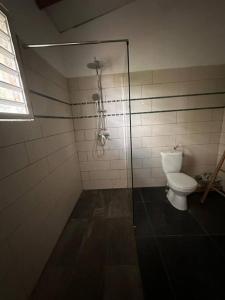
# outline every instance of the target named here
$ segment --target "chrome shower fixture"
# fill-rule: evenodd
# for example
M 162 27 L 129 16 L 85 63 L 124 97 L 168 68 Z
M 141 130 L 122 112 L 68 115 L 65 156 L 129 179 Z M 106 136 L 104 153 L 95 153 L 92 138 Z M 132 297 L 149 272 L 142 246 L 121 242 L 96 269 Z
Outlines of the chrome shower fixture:
M 94 57 L 94 62 L 91 62 L 87 64 L 87 68 L 91 69 L 96 71 L 98 92 L 93 94 L 92 98 L 96 105 L 97 121 L 97 125 L 96 140 L 94 152 L 99 156 L 99 151 L 103 156 L 104 154 L 104 147 L 106 144 L 107 140 L 111 139 L 109 134 L 106 130 L 106 119 L 105 121 L 106 115 L 106 111 L 104 107 L 103 94 L 102 86 L 102 82 L 101 78 L 103 65 L 100 61 L 95 58 Z M 100 152 L 99 150 L 98 146 L 99 148 L 100 146 Z
M 89 69 L 95 69 L 93 70 L 100 69 L 103 67 L 103 66 L 100 61 L 96 60 L 96 59 L 95 57 L 94 62 L 88 63 L 87 66 Z

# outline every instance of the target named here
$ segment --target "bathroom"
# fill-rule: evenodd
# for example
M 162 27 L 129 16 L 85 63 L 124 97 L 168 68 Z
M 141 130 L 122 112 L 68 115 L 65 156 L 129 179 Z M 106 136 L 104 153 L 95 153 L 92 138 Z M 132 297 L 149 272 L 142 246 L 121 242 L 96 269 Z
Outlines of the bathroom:
M 0 0 L 0 17 L 0 150 L 0 300 L 83 299 L 179 299 L 225 299 L 224 279 L 225 255 L 225 202 L 222 195 L 225 185 L 224 172 L 219 172 L 216 180 L 220 192 L 210 191 L 202 202 L 206 185 L 201 186 L 202 181 L 211 179 L 225 150 L 225 42 L 225 3 L 221 0 L 216 1 L 122 0 L 107 1 L 53 0 Z

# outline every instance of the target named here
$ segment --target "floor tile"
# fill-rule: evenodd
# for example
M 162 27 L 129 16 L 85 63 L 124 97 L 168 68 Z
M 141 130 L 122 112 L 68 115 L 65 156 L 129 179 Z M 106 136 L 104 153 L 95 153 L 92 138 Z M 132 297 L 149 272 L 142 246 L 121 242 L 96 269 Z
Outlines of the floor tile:
M 137 257 L 136 248 L 136 244 L 134 234 L 134 230 L 132 226 L 131 218 L 114 218 L 106 220 L 106 239 L 107 247 L 106 260 L 105 265 L 133 265 L 138 264 Z
M 97 190 L 91 190 L 89 191 L 83 191 L 79 200 L 76 205 L 74 210 L 72 213 L 71 218 L 80 218 L 84 219 L 85 218 L 89 218 L 93 217 L 94 213 L 97 208 L 101 208 L 104 207 L 104 200 L 101 191 Z
M 133 200 L 135 202 L 143 202 L 141 195 L 142 191 L 142 189 L 140 188 L 134 188 L 132 192 Z
M 172 206 L 166 198 L 165 193 L 163 198 L 159 198 L 155 199 L 153 197 L 151 202 L 144 202 L 147 209 L 151 224 L 156 235 L 198 235 L 205 234 L 201 227 L 195 219 L 190 215 L 188 211 L 182 211 L 178 210 Z M 145 193 L 144 196 L 145 198 Z
M 148 237 L 148 238 L 137 239 L 137 247 L 138 251 L 139 263 L 143 284 L 145 299 L 174 299 L 174 297 L 167 274 L 162 262 L 159 251 L 157 247 L 156 240 Z
M 106 228 L 104 219 L 94 219 L 91 223 L 89 228 L 82 242 L 76 261 L 76 265 L 73 266 L 73 271 L 67 291 L 65 299 L 70 299 L 74 297 L 77 299 L 101 299 L 104 278 L 103 277 L 104 265 L 106 257 Z
M 225 233 L 225 199 L 217 193 L 212 192 L 214 193 L 209 193 L 209 194 L 204 204 L 200 204 L 200 202 L 201 194 L 195 193 L 189 196 L 189 209 L 190 213 L 194 216 L 205 230 L 210 234 L 218 234 Z
M 55 299 L 53 300 L 72 299 L 81 300 L 126 299 L 127 295 L 131 299 L 142 300 L 140 278 L 135 237 L 132 222 L 132 211 L 131 194 L 128 189 L 117 189 L 113 190 L 102 190 L 84 191 L 81 196 L 66 226 L 32 295 L 31 299 L 36 300 Z
M 106 215 L 104 215 L 108 218 L 132 217 L 132 196 L 131 192 L 127 189 L 117 189 L 113 190 L 105 190 L 104 192 L 104 196 L 106 208 Z
M 225 299 L 225 291 L 224 287 L 225 283 L 224 270 L 225 266 L 225 262 L 224 258 L 216 248 L 214 244 L 208 237 L 191 236 L 193 237 L 181 237 L 159 238 L 158 239 L 163 259 L 166 264 L 176 295 L 177 299 Z
M 69 223 L 66 226 L 60 239 L 57 244 L 51 257 L 49 260 L 49 264 L 51 265 L 60 266 L 65 266 L 69 265 L 74 264 L 80 249 L 84 237 L 87 233 L 89 226 L 89 222 L 85 219 L 71 219 Z
M 60 300 L 65 299 L 65 296 L 67 292 L 69 286 L 70 280 L 72 274 L 72 270 L 65 267 L 58 266 L 52 265 L 48 265 L 48 267 L 47 271 L 43 272 L 43 273 L 39 281 L 30 298 L 30 300 L 50 300 L 48 299 Z
M 145 204 L 141 202 L 134 202 L 134 225 L 136 226 L 135 233 L 136 237 L 138 238 L 150 236 L 153 236 L 154 233 L 153 232 L 152 227 L 148 218 L 148 214 L 145 207 Z
M 144 197 L 144 201 L 146 202 L 150 202 L 154 201 L 156 204 L 158 200 L 163 199 L 165 198 L 166 194 L 166 188 L 164 187 L 152 187 L 150 188 L 142 188 L 141 190 Z
M 125 266 L 108 266 L 105 268 L 104 295 L 103 300 L 123 300 L 127 299 L 132 300 L 143 300 L 142 284 L 140 279 L 139 272 L 137 266 L 123 265 Z
M 225 234 L 221 235 L 211 235 L 210 238 L 215 244 L 217 246 L 224 256 L 225 256 Z

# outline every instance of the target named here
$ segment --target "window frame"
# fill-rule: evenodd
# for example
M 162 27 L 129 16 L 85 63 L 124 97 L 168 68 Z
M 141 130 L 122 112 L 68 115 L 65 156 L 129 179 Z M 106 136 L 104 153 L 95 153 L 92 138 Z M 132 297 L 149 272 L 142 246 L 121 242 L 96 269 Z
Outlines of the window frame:
M 21 80 L 24 96 L 25 94 L 25 104 L 27 108 L 28 112 L 27 114 L 12 113 L 8 113 L 0 112 L 0 121 L 30 121 L 34 120 L 34 117 L 31 103 L 30 98 L 29 90 L 28 89 L 24 70 L 24 66 L 22 58 L 22 46 L 18 36 L 17 36 L 13 27 L 9 12 L 6 7 L 4 7 L 0 2 L 0 11 L 6 16 L 14 48 L 16 61 L 17 61 L 19 72 L 20 78 L 21 76 Z

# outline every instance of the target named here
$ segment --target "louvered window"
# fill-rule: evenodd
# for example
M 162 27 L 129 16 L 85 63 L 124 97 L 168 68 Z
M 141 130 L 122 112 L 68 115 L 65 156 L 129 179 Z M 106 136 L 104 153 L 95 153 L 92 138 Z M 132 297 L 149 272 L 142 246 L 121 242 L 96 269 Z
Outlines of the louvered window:
M 18 46 L 16 45 L 16 41 L 12 35 L 6 14 L 0 9 L 0 119 L 19 119 L 30 118 L 30 113 L 28 108 L 27 99 L 25 92 L 24 79 L 21 72 L 22 64 L 19 64 L 20 57 L 19 56 Z

